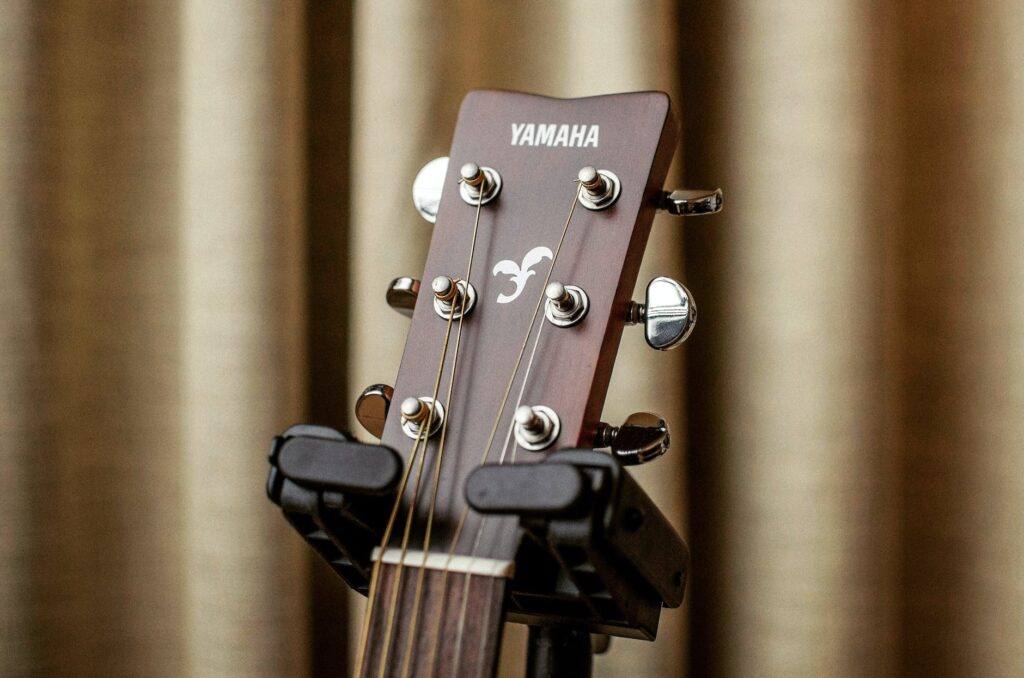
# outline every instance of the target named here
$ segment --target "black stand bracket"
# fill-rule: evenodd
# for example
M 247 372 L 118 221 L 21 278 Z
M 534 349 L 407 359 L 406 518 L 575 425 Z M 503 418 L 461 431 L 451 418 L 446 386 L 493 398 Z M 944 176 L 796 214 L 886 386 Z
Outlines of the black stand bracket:
M 589 450 L 569 450 L 552 453 L 543 463 L 514 465 L 483 465 L 471 473 L 464 488 L 469 506 L 483 514 L 518 516 L 523 533 L 507 611 L 509 620 L 528 624 L 583 629 L 593 633 L 647 639 L 655 638 L 661 607 L 679 607 L 683 598 L 689 558 L 688 548 L 650 498 L 618 461 L 606 454 Z
M 654 639 L 662 607 L 676 607 L 682 603 L 689 559 L 687 547 L 655 504 L 615 458 L 592 450 L 569 450 L 552 453 L 541 463 L 480 466 L 469 475 L 464 488 L 468 505 L 481 514 L 517 517 L 523 534 L 506 608 L 508 620 L 531 625 L 527 675 L 533 678 L 590 675 L 591 633 L 646 639 Z M 379 546 L 403 470 L 403 459 L 390 447 L 357 443 L 341 432 L 324 427 L 297 424 L 273 440 L 266 494 L 281 508 L 287 520 L 355 591 L 367 595 L 374 547 Z
M 266 490 L 269 498 L 280 507 L 288 521 L 350 587 L 364 595 L 368 592 L 373 549 L 380 544 L 386 522 L 395 498 L 404 463 L 396 452 L 385 446 L 362 444 L 331 428 L 307 425 L 295 425 L 274 439 L 269 457 L 270 467 Z

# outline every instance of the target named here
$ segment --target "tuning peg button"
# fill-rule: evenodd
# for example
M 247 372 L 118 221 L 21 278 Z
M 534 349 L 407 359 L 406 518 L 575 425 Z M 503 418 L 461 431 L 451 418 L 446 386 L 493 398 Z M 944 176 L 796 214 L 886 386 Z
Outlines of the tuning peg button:
M 658 208 L 673 216 L 694 216 L 717 213 L 722 210 L 723 200 L 723 194 L 721 189 L 707 190 L 686 190 L 681 189 L 668 192 L 662 192 Z
M 412 317 L 418 295 L 420 284 L 420 280 L 410 277 L 399 277 L 391 281 L 387 288 L 386 297 L 387 304 L 393 309 L 405 316 Z
M 692 295 L 686 287 L 671 278 L 661 276 L 650 280 L 646 290 L 645 303 L 630 302 L 627 308 L 627 324 L 643 323 L 645 327 L 645 339 L 650 346 L 658 350 L 669 350 L 678 346 L 686 340 L 692 331 L 696 321 L 697 308 Z
M 414 180 L 412 188 L 413 203 L 418 213 L 427 221 L 432 224 L 436 222 L 438 212 L 449 162 L 449 157 L 438 157 L 429 162 L 421 168 Z
M 378 439 L 382 436 L 387 416 L 393 396 L 393 387 L 382 384 L 375 384 L 366 388 L 356 400 L 355 411 L 356 417 L 360 424 L 372 435 Z
M 603 422 L 599 424 L 594 443 L 595 448 L 608 447 L 619 461 L 626 465 L 635 465 L 645 463 L 664 454 L 669 448 L 670 439 L 668 427 L 665 421 L 657 415 L 645 412 L 631 414 L 622 425 L 617 427 L 611 426 Z

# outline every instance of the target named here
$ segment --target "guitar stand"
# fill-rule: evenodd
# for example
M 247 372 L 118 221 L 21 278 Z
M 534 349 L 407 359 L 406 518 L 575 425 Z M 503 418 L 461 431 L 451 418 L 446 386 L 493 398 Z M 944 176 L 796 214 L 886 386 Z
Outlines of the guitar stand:
M 331 428 L 308 425 L 295 425 L 273 439 L 269 457 L 270 467 L 266 489 L 269 498 L 281 508 L 286 519 L 349 586 L 365 596 L 368 592 L 373 549 L 379 546 L 396 493 L 403 466 L 402 458 L 389 447 L 359 443 Z
M 644 491 L 613 456 L 591 450 L 569 450 L 552 453 L 541 463 L 480 466 L 469 475 L 464 486 L 467 503 L 480 514 L 517 517 L 523 534 L 506 606 L 507 620 L 530 625 L 527 671 L 529 678 L 564 678 L 591 674 L 591 633 L 654 640 L 662 607 L 677 607 L 682 602 L 688 565 L 688 548 Z M 266 493 L 282 510 L 287 520 L 354 590 L 367 595 L 374 548 L 379 545 L 402 472 L 403 460 L 389 447 L 359 443 L 330 428 L 298 424 L 273 440 Z
M 542 463 L 511 465 L 483 465 L 468 476 L 464 492 L 470 506 L 481 514 L 517 516 L 524 535 L 517 556 L 507 613 L 509 620 L 534 625 L 579 628 L 591 633 L 654 640 L 662 607 L 676 607 L 682 603 L 689 557 L 686 545 L 642 488 L 613 456 L 592 450 L 567 450 L 552 453 Z

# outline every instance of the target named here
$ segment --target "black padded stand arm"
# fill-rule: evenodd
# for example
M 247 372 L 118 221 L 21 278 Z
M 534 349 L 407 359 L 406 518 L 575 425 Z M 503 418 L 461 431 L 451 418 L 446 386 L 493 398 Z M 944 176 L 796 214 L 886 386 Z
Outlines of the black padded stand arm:
M 359 443 L 331 428 L 298 424 L 274 439 L 269 457 L 270 467 L 267 482 L 267 494 L 282 510 L 286 519 L 353 589 L 365 595 L 368 590 L 373 549 L 379 545 L 402 472 L 403 462 L 396 452 L 385 446 Z

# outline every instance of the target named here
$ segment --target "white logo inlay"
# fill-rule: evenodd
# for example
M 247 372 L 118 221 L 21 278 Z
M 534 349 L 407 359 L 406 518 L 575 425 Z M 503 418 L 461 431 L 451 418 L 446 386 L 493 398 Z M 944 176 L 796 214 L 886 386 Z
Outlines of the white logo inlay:
M 545 259 L 552 259 L 553 255 L 549 248 L 540 245 L 530 250 L 524 257 L 521 265 L 509 259 L 499 261 L 494 267 L 492 275 L 504 274 L 510 276 L 510 280 L 515 284 L 515 290 L 510 296 L 500 292 L 497 298 L 497 303 L 509 303 L 516 299 L 522 292 L 530 276 L 537 272 L 530 269 Z
M 522 146 L 571 147 L 581 148 L 590 147 L 597 148 L 599 144 L 599 125 L 581 124 L 575 124 L 511 123 L 511 145 Z

